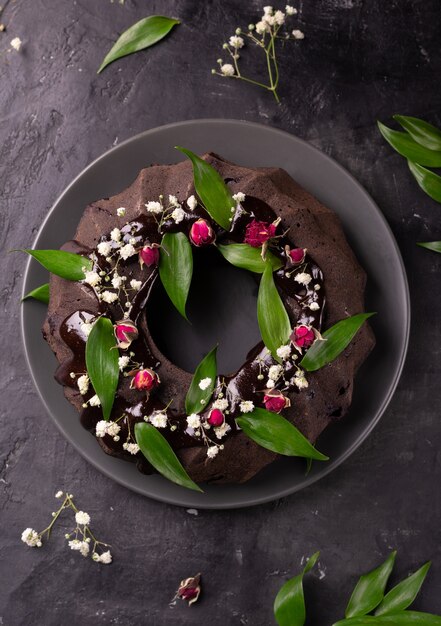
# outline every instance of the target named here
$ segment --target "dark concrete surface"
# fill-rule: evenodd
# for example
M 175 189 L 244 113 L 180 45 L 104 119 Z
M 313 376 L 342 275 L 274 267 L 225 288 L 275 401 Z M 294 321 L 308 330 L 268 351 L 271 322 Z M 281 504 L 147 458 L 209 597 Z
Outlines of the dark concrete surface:
M 260 4 L 254 1 L 126 0 L 124 6 L 109 0 L 10 0 L 1 18 L 8 30 L 0 34 L 1 110 L 0 116 L 1 190 L 0 238 L 2 250 L 29 246 L 52 203 L 73 177 L 102 152 L 140 131 L 173 121 L 209 116 L 246 119 L 279 127 L 312 142 L 350 170 L 375 198 L 393 229 L 405 261 L 411 288 L 413 319 L 409 356 L 399 388 L 379 426 L 353 457 L 331 475 L 305 492 L 275 503 L 248 510 L 192 513 L 136 496 L 98 473 L 64 440 L 46 414 L 33 387 L 24 361 L 18 321 L 19 299 L 25 258 L 15 254 L 2 256 L 2 341 L 0 471 L 0 624 L 11 625 L 111 624 L 156 626 L 197 624 L 266 626 L 273 623 L 272 599 L 284 580 L 299 570 L 301 558 L 321 549 L 320 565 L 306 582 L 309 624 L 328 625 L 343 615 L 345 604 L 359 573 L 379 563 L 393 547 L 399 550 L 396 579 L 431 557 L 435 563 L 415 607 L 441 613 L 440 436 L 441 303 L 440 294 L 441 256 L 416 248 L 415 241 L 441 239 L 441 207 L 421 193 L 402 159 L 391 151 L 376 131 L 375 119 L 386 121 L 395 113 L 421 116 L 441 126 L 440 4 L 438 0 L 325 0 L 300 3 L 298 25 L 307 35 L 302 43 L 287 46 L 282 54 L 282 104 L 278 107 L 269 94 L 255 88 L 209 75 L 226 37 L 259 16 Z M 97 533 L 113 545 L 114 565 L 101 567 L 66 549 L 64 537 L 66 517 L 42 550 L 30 549 L 20 542 L 20 533 L 27 525 L 43 529 L 54 506 L 53 493 L 59 488 L 73 492 L 82 508 L 90 513 Z M 114 64 L 97 77 L 96 70 L 115 37 L 137 19 L 156 13 L 181 17 L 183 24 L 162 44 Z M 197 607 L 168 606 L 179 579 L 201 571 L 205 593 Z M 6 51 L 15 35 L 24 41 L 22 52 Z

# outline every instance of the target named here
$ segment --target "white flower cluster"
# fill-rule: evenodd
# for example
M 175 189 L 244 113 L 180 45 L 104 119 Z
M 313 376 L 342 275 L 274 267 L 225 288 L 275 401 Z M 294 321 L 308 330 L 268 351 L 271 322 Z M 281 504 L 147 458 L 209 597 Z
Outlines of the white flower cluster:
M 201 380 L 200 381 L 198 385 L 201 390 L 205 390 L 211 385 L 212 381 L 213 380 L 209 377 L 207 377 Z
M 29 546 L 32 547 L 42 547 L 41 537 L 39 533 L 32 528 L 28 528 L 23 531 L 21 536 L 21 540 Z
M 120 437 L 119 438 L 119 433 L 121 429 L 120 425 L 117 422 L 101 420 L 97 422 L 95 429 L 95 433 L 97 437 L 101 438 L 107 435 L 111 436 L 114 441 L 119 441 Z
M 149 422 L 157 428 L 163 428 L 167 427 L 167 416 L 166 411 L 162 411 L 156 410 L 149 416 L 144 417 L 144 421 Z
M 255 407 L 254 408 L 254 403 L 251 401 L 241 401 L 239 405 L 240 411 L 243 413 L 249 413 L 253 411 Z
M 157 216 L 161 215 L 159 226 L 160 227 L 164 221 L 171 219 L 177 224 L 181 223 L 185 217 L 185 211 L 175 195 L 168 195 L 168 202 L 167 206 L 164 205 L 162 196 L 160 196 L 159 201 L 148 201 L 145 205 L 147 212 Z M 197 205 L 197 201 L 194 196 L 190 196 L 187 201 L 187 207 L 192 212 Z

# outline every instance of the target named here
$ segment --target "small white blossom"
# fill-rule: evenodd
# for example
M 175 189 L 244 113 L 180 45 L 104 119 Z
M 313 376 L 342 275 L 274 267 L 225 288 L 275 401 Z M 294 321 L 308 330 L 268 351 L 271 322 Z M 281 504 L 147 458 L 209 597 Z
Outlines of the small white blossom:
M 174 220 L 176 224 L 178 224 L 183 221 L 184 217 L 185 217 L 185 213 L 182 208 L 178 207 L 179 208 L 175 208 L 171 214 L 171 219 L 173 219 Z
M 219 450 L 218 446 L 211 446 L 207 448 L 207 457 L 211 459 L 217 456 Z
M 84 282 L 85 282 L 93 287 L 97 286 L 101 281 L 101 278 L 97 272 L 93 271 L 86 271 L 85 274 Z
M 60 499 L 63 495 L 63 491 L 60 490 L 56 492 L 55 497 L 55 498 Z
M 78 525 L 88 525 L 91 521 L 90 517 L 88 513 L 82 511 L 78 511 L 75 515 L 75 520 Z
M 233 65 L 229 64 L 223 64 L 220 68 L 222 75 L 227 76 L 232 76 L 236 73 L 235 72 Z
M 178 201 L 177 197 L 173 195 L 170 195 L 168 196 L 169 200 L 169 204 L 176 207 L 180 207 L 181 206 L 179 202 Z
M 115 422 L 108 422 L 107 430 L 107 434 L 113 437 L 115 437 L 119 433 L 121 429 L 120 425 Z
M 135 455 L 139 452 L 140 448 L 139 448 L 138 444 L 134 443 L 129 443 L 127 442 L 123 444 L 123 449 L 130 453 L 130 454 Z
M 319 310 L 320 307 L 318 303 L 316 302 L 312 302 L 309 306 L 310 310 L 315 311 Z
M 192 413 L 192 414 L 188 416 L 186 420 L 189 427 L 195 429 L 200 427 L 201 423 L 201 421 L 199 415 Z
M 269 14 L 265 14 L 262 18 L 262 21 L 266 23 L 269 26 L 274 26 L 276 22 L 275 23 L 275 18 L 273 15 Z
M 93 324 L 91 323 L 85 322 L 80 325 L 80 329 L 83 334 L 87 337 L 88 337 L 93 327 Z
M 80 541 L 79 539 L 75 539 L 70 541 L 69 540 L 68 544 L 71 549 L 75 551 L 79 551 L 82 556 L 87 557 L 89 552 L 90 546 L 89 548 L 89 543 L 85 541 Z
M 119 289 L 121 286 L 123 281 L 122 277 L 115 273 L 112 278 L 111 282 L 112 286 L 116 289 Z
M 163 212 L 163 208 L 160 202 L 154 201 L 150 201 L 145 204 L 145 205 L 148 212 L 155 214 L 159 214 Z
M 232 195 L 233 199 L 237 202 L 242 202 L 245 200 L 246 196 L 243 192 L 238 192 Z
M 304 39 L 305 35 L 304 34 L 301 30 L 296 29 L 292 31 L 292 33 L 293 37 L 298 40 Z
M 271 379 L 268 379 L 267 384 L 266 382 L 266 387 L 269 389 L 271 389 L 275 387 L 275 381 Z
M 291 352 L 291 347 L 288 345 L 285 345 L 281 346 L 276 350 L 277 356 L 283 360 L 285 360 L 290 356 Z
M 97 249 L 99 254 L 106 257 L 110 254 L 112 249 L 111 244 L 107 241 L 103 241 L 98 244 Z
M 125 216 L 126 212 L 126 208 L 124 207 L 119 207 L 117 210 L 117 215 L 118 217 L 122 217 Z
M 298 10 L 290 5 L 286 5 L 285 10 L 287 15 L 296 15 L 298 11 L 296 11 Z
M 90 406 L 96 407 L 101 406 L 101 403 L 99 398 L 98 395 L 95 394 L 89 401 Z
M 266 31 L 268 27 L 266 23 L 263 21 L 259 21 L 256 25 L 255 27 L 256 31 L 259 35 L 263 35 Z
M 296 373 L 294 378 L 292 382 L 300 389 L 308 388 L 309 384 L 307 380 L 304 375 L 304 373 L 302 370 L 298 370 Z
M 133 245 L 129 243 L 125 245 L 120 249 L 120 256 L 125 260 L 130 257 L 136 254 L 137 252 Z
M 283 367 L 281 365 L 277 364 L 278 365 L 272 365 L 269 369 L 268 376 L 271 380 L 275 381 L 279 378 L 283 371 Z
M 271 15 L 273 11 L 273 7 L 269 5 L 263 7 L 264 13 L 266 15 Z
M 187 200 L 187 207 L 188 207 L 190 211 L 192 211 L 196 208 L 198 203 L 197 200 L 194 195 L 191 195 Z
M 224 424 L 221 426 L 214 429 L 215 434 L 217 439 L 222 439 L 231 428 L 225 421 Z
M 41 542 L 38 534 L 35 530 L 31 528 L 26 528 L 23 532 L 21 536 L 21 540 L 29 546 L 32 547 L 39 547 L 41 546 Z
M 103 553 L 102 553 L 99 558 L 99 562 L 103 563 L 104 564 L 110 564 L 112 561 L 112 556 L 110 552 L 111 551 L 107 551 Z
M 102 420 L 98 421 L 95 428 L 96 428 L 96 436 L 99 437 L 104 437 L 107 433 L 107 423 L 105 420 Z
M 231 36 L 229 40 L 229 43 L 233 48 L 238 49 L 242 48 L 244 45 L 244 41 L 242 37 L 238 36 L 234 35 L 236 36 Z
M 199 385 L 198 385 L 201 390 L 205 390 L 211 385 L 212 381 L 212 379 L 208 377 L 203 379 L 199 382 Z
M 118 295 L 116 293 L 112 292 L 105 290 L 107 291 L 102 292 L 101 295 L 101 299 L 105 302 L 109 304 L 113 303 L 114 302 L 118 299 Z
M 127 367 L 130 361 L 130 357 L 126 356 L 122 356 L 118 358 L 118 362 L 119 370 L 121 371 L 126 367 Z
M 11 40 L 10 44 L 14 50 L 15 49 L 16 51 L 20 51 L 22 44 L 22 42 L 20 38 L 18 37 L 16 37 Z
M 121 239 L 121 233 L 119 229 L 118 228 L 114 228 L 111 232 L 110 234 L 111 240 L 115 242 L 119 242 Z
M 294 278 L 295 281 L 306 286 L 311 282 L 312 278 L 312 276 L 308 273 L 300 272 L 302 273 L 297 274 Z
M 141 281 L 133 279 L 130 281 L 130 285 L 134 290 L 139 291 L 142 285 L 142 281 Z
M 274 15 L 274 19 L 277 25 L 283 25 L 285 21 L 285 15 L 282 11 L 278 10 L 279 11 L 276 11 Z
M 80 376 L 77 381 L 77 385 L 81 395 L 85 395 L 87 392 L 89 388 L 89 378 L 87 374 Z
M 254 403 L 251 401 L 241 401 L 240 405 L 239 406 L 241 412 L 244 413 L 249 413 L 253 411 L 255 407 L 254 408 Z
M 152 424 L 154 426 L 157 428 L 165 428 L 167 425 L 167 417 L 165 413 L 160 411 L 155 411 L 154 413 L 150 415 L 149 420 Z
M 212 407 L 215 409 L 218 409 L 222 411 L 225 411 L 229 406 L 229 401 L 223 398 L 219 398 L 213 403 Z

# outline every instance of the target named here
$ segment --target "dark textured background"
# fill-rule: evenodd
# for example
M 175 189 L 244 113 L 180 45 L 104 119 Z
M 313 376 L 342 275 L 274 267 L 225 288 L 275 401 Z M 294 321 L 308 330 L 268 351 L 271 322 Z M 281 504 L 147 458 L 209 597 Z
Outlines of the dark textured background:
M 2 257 L 2 342 L 0 476 L 0 623 L 8 625 L 114 624 L 150 626 L 200 624 L 265 626 L 273 623 L 271 601 L 284 580 L 298 571 L 302 557 L 320 549 L 322 560 L 306 584 L 311 625 L 328 625 L 340 616 L 358 574 L 380 562 L 393 547 L 399 550 L 396 576 L 402 576 L 430 557 L 435 563 L 416 607 L 441 613 L 440 438 L 441 303 L 439 295 L 441 257 L 416 247 L 415 241 L 441 239 L 441 207 L 421 194 L 402 160 L 380 139 L 374 120 L 387 120 L 394 112 L 422 116 L 441 125 L 439 77 L 441 68 L 439 0 L 325 0 L 300 3 L 298 24 L 307 34 L 303 42 L 291 44 L 281 53 L 283 105 L 277 107 L 270 94 L 237 82 L 209 75 L 226 37 L 258 17 L 261 6 L 255 1 L 127 0 L 124 6 L 105 0 L 10 0 L 1 18 L 8 30 L 0 35 L 0 54 L 1 249 L 28 247 L 52 203 L 74 176 L 103 151 L 140 131 L 173 121 L 209 116 L 247 119 L 279 127 L 312 142 L 349 169 L 370 192 L 384 212 L 398 240 L 408 272 L 413 306 L 412 334 L 408 359 L 399 388 L 379 426 L 352 458 L 316 486 L 285 500 L 248 510 L 192 513 L 142 498 L 110 481 L 85 462 L 63 438 L 44 412 L 27 372 L 19 336 L 18 307 L 25 258 L 10 254 Z M 68 488 L 91 515 L 98 534 L 113 544 L 114 565 L 101 567 L 67 550 L 63 536 L 66 517 L 44 549 L 29 549 L 19 539 L 24 527 L 44 528 L 53 505 L 56 488 Z M 96 69 L 116 36 L 139 18 L 156 13 L 178 16 L 183 22 L 167 40 L 152 49 L 117 62 L 97 77 Z M 194 608 L 168 606 L 178 581 L 199 571 L 204 575 L 204 599 Z M 5 51 L 15 35 L 24 40 L 23 52 Z

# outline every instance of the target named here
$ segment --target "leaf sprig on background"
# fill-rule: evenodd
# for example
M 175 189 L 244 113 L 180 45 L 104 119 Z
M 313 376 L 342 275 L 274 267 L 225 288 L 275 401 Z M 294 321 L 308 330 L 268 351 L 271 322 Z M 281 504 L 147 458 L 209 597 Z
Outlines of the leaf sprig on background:
M 306 611 L 303 586 L 303 577 L 313 568 L 317 561 L 320 553 L 316 552 L 308 560 L 302 572 L 285 583 L 279 591 L 275 599 L 274 606 L 274 615 L 279 626 L 303 626 L 306 618 Z
M 30 299 L 34 299 L 47 304 L 49 303 L 49 283 L 45 283 L 29 292 L 24 296 L 23 296 L 22 300 Z

